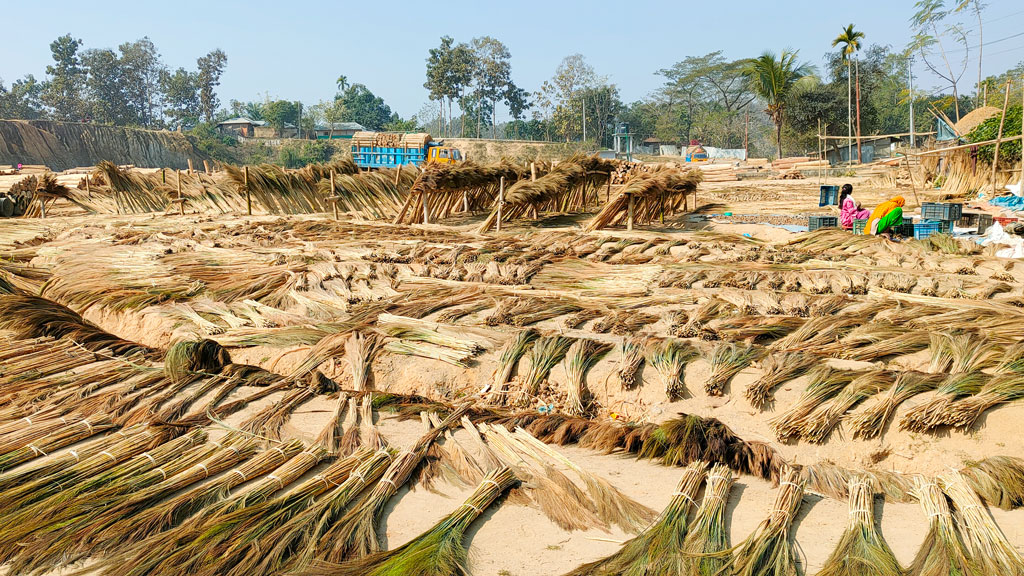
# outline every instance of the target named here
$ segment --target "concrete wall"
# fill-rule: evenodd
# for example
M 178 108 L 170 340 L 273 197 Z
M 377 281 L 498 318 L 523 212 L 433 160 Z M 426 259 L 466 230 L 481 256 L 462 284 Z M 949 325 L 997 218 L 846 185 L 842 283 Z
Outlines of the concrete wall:
M 199 163 L 208 157 L 196 150 L 188 139 L 181 133 L 96 125 L 90 124 L 41 121 L 0 120 L 0 164 L 42 164 L 58 171 L 80 166 L 91 166 L 105 159 L 120 164 L 131 164 L 141 167 L 161 167 L 186 168 L 189 157 Z

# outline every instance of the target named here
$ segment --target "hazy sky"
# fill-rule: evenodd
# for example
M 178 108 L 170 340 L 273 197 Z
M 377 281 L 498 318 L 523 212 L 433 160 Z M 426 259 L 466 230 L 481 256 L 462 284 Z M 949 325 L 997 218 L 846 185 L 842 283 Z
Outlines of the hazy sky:
M 552 75 L 562 57 L 579 51 L 597 71 L 619 86 L 624 102 L 639 100 L 661 84 L 655 72 L 687 56 L 722 50 L 729 59 L 756 55 L 766 49 L 799 48 L 801 57 L 820 67 L 841 27 L 851 22 L 867 34 L 866 42 L 903 47 L 910 36 L 908 19 L 914 9 L 912 0 L 810 1 L 657 2 L 648 0 L 571 2 L 520 0 L 509 2 L 376 2 L 179 0 L 175 2 L 50 0 L 40 3 L 1 0 L 0 12 L 24 24 L 4 26 L 0 41 L 0 75 L 7 84 L 29 72 L 41 79 L 50 60 L 49 42 L 66 32 L 84 40 L 85 48 L 115 47 L 120 43 L 149 35 L 169 67 L 195 68 L 195 58 L 217 47 L 228 53 L 228 63 L 219 92 L 221 100 L 261 100 L 266 96 L 313 103 L 333 96 L 337 75 L 365 84 L 405 117 L 417 113 L 428 98 L 423 86 L 426 54 L 446 33 L 461 41 L 488 34 L 502 40 L 510 49 L 515 83 L 531 91 Z M 1024 5 L 1017 0 L 988 0 L 984 20 L 985 42 L 998 41 L 985 47 L 985 75 L 999 73 L 1024 59 Z M 970 91 L 976 77 L 975 46 L 960 89 Z M 935 77 L 919 65 L 915 68 L 919 87 L 935 86 Z M 972 42 L 976 43 L 977 24 L 968 20 Z

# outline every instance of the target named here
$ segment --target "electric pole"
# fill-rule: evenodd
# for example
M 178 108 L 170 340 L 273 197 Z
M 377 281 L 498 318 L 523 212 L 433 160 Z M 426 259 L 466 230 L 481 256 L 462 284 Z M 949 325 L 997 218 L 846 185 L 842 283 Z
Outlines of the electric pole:
M 910 117 L 909 121 L 910 143 L 911 148 L 916 148 L 915 137 L 914 103 L 913 88 L 913 71 L 912 73 L 913 60 L 912 55 L 909 59 L 908 69 L 909 89 L 909 103 Z

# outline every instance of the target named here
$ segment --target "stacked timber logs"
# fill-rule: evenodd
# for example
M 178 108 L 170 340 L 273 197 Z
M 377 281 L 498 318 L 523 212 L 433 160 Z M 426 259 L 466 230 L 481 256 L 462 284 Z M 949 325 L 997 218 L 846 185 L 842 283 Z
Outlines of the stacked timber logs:
M 361 131 L 354 134 L 352 140 L 352 145 L 359 147 L 413 148 L 423 148 L 432 140 L 429 134 L 425 133 L 420 133 L 410 134 L 391 132 L 371 132 Z

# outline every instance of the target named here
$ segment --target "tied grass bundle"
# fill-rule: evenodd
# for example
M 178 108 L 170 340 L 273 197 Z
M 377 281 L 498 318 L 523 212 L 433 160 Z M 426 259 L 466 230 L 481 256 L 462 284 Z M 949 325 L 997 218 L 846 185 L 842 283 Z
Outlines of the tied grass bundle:
M 863 477 L 851 479 L 849 488 L 850 524 L 837 545 L 818 573 L 819 576 L 903 576 L 903 571 L 892 551 L 881 535 L 876 529 L 874 521 L 874 491 L 869 479 Z
M 851 371 L 839 370 L 826 366 L 815 370 L 807 387 L 802 393 L 798 401 L 785 412 L 771 419 L 769 423 L 779 440 L 786 440 L 799 437 L 807 422 L 808 417 L 817 407 L 838 394 L 853 381 L 858 373 Z
M 999 359 L 998 351 L 994 344 L 986 338 L 970 333 L 951 334 L 947 333 L 939 333 L 930 335 L 930 343 L 931 357 L 929 367 L 929 373 L 962 373 L 979 371 L 985 368 L 993 366 Z
M 109 430 L 114 426 L 109 417 L 103 414 L 98 414 L 88 419 L 84 419 L 65 425 L 61 423 L 61 428 L 37 439 L 21 437 L 18 442 L 24 444 L 20 447 L 9 451 L 0 456 L 0 471 L 5 471 L 36 458 L 47 455 L 58 449 L 71 445 L 91 437 L 96 434 Z M 0 475 L 0 488 L 4 485 Z M 55 422 L 61 422 L 60 418 Z
M 831 433 L 839 424 L 842 417 L 859 402 L 871 396 L 882 392 L 893 384 L 893 375 L 887 371 L 875 370 L 864 373 L 857 377 L 847 386 L 826 406 L 820 406 L 809 415 L 806 425 L 801 433 L 802 437 L 813 443 L 820 444 L 825 442 Z
M 721 396 L 727 383 L 737 374 L 757 359 L 761 352 L 759 348 L 751 344 L 743 346 L 732 343 L 719 343 L 712 351 L 709 360 L 711 371 L 705 383 L 705 392 L 712 396 Z
M 1024 560 L 993 520 L 977 495 L 970 487 L 965 477 L 956 471 L 941 478 L 942 489 L 952 501 L 958 512 L 958 519 L 961 523 L 961 533 L 964 534 L 976 560 L 982 568 L 984 574 L 1017 575 L 1024 573 Z
M 409 479 L 422 462 L 429 448 L 441 434 L 459 420 L 469 409 L 471 405 L 467 403 L 453 410 L 439 427 L 435 427 L 421 437 L 411 449 L 402 452 L 391 464 L 381 480 L 377 482 L 372 490 L 356 504 L 352 506 L 342 518 L 332 526 L 329 532 L 318 544 L 315 557 L 333 562 L 339 562 L 356 557 L 362 557 L 381 550 L 381 543 L 377 538 L 376 524 L 388 502 Z
M 672 402 L 684 398 L 685 386 L 683 380 L 683 373 L 686 364 L 698 356 L 699 352 L 695 348 L 684 342 L 674 339 L 665 339 L 651 344 L 647 351 L 647 361 L 658 370 L 664 384 L 667 399 Z
M 976 394 L 960 400 L 949 406 L 944 416 L 943 423 L 958 429 L 967 430 L 972 428 L 983 413 L 994 406 L 1024 398 L 1024 375 L 1018 374 L 1006 374 L 996 376 L 984 384 Z
M 919 501 L 929 523 L 929 530 L 926 537 L 907 572 L 908 576 L 982 576 L 982 572 L 971 555 L 957 530 L 946 496 L 936 483 L 917 476 L 915 480 L 914 494 Z
M 542 386 L 547 379 L 553 367 L 564 358 L 575 339 L 563 336 L 553 335 L 540 337 L 535 343 L 530 353 L 531 367 L 524 377 L 522 395 L 519 404 L 525 405 L 540 392 Z
M 642 369 L 645 359 L 643 352 L 645 347 L 643 341 L 638 338 L 630 338 L 623 340 L 620 346 L 620 356 L 618 366 L 616 372 L 623 390 L 632 390 L 641 384 L 642 380 Z
M 468 576 L 468 556 L 462 542 L 466 530 L 475 521 L 506 491 L 516 483 L 516 477 L 508 467 L 490 472 L 466 502 L 439 522 L 430 530 L 408 543 L 394 550 L 375 554 L 339 565 L 316 563 L 303 573 L 313 576 Z
M 491 401 L 497 404 L 504 404 L 507 384 L 514 374 L 520 360 L 540 337 L 540 333 L 535 329 L 530 328 L 518 331 L 503 347 L 498 366 L 495 370 L 490 385 L 483 390 L 484 395 L 493 388 L 494 392 Z
M 811 355 L 800 352 L 771 353 L 760 363 L 763 373 L 761 377 L 747 388 L 745 392 L 746 397 L 753 407 L 763 410 L 773 401 L 772 392 L 777 387 L 804 374 L 818 363 L 818 359 Z
M 593 411 L 594 397 L 587 384 L 587 375 L 594 365 L 610 352 L 612 346 L 607 344 L 588 339 L 578 339 L 570 347 L 567 353 L 566 369 L 567 387 L 566 412 L 570 415 L 584 417 L 590 415 Z
M 707 475 L 704 496 L 683 542 L 682 550 L 684 557 L 682 574 L 697 576 L 717 576 L 729 562 L 729 539 L 725 521 L 728 496 L 734 481 L 734 477 L 728 467 L 719 464 L 712 467 Z
M 595 504 L 597 516 L 606 523 L 619 525 L 624 531 L 636 533 L 651 523 L 656 516 L 655 512 L 624 494 L 602 477 L 593 474 L 539 440 L 521 428 L 517 428 L 515 436 L 519 447 L 531 451 L 536 459 L 544 455 L 572 470 L 584 483 L 591 498 Z
M 961 471 L 970 483 L 972 487 L 989 505 L 993 505 L 1006 510 L 1010 510 L 1024 506 L 1024 459 L 1005 456 L 997 456 L 970 463 Z
M 731 576 L 797 576 L 795 551 L 789 538 L 789 531 L 802 503 L 803 484 L 797 471 L 787 468 L 782 474 L 777 497 L 769 515 L 737 549 L 731 563 L 726 569 L 725 573 Z
M 353 332 L 345 342 L 344 347 L 346 360 L 348 364 L 353 384 L 353 390 L 359 392 L 369 388 L 371 366 L 374 353 L 376 349 L 376 337 L 372 335 L 367 337 L 358 332 Z
M 982 388 L 992 377 L 979 371 L 969 373 L 951 374 L 937 387 L 934 397 L 924 403 L 914 407 L 904 414 L 899 423 L 901 429 L 913 432 L 926 432 L 943 425 L 946 421 L 949 408 L 960 398 L 978 393 Z
M 684 471 L 671 500 L 656 522 L 638 536 L 625 543 L 618 552 L 601 560 L 580 566 L 565 576 L 595 576 L 632 575 L 668 576 L 682 573 L 687 557 L 682 553 L 687 532 L 687 514 L 703 481 L 708 463 L 697 461 L 690 464 Z
M 227 499 L 232 489 L 261 475 L 267 474 L 297 454 L 303 447 L 301 440 L 295 439 L 278 446 L 261 452 L 212 482 L 200 485 L 128 517 L 123 517 L 116 522 L 96 533 L 92 538 L 99 550 L 105 550 L 117 545 L 123 546 L 136 543 L 180 524 L 192 515 Z
M 932 375 L 913 372 L 901 372 L 897 378 L 894 384 L 877 397 L 876 401 L 865 410 L 851 418 L 850 424 L 855 436 L 866 439 L 877 438 L 888 423 L 899 406 L 907 400 L 919 394 L 935 390 L 943 378 L 943 375 Z

